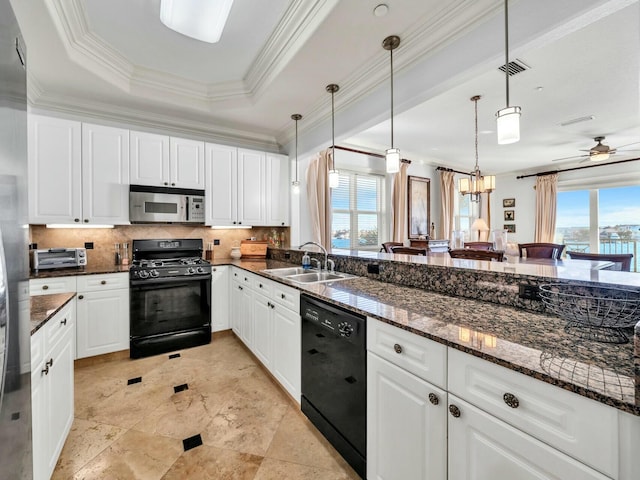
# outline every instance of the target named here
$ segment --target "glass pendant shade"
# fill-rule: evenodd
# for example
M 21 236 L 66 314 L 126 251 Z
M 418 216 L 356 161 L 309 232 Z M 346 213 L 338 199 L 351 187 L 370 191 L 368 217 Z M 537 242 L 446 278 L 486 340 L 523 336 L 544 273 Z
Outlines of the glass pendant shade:
M 183 35 L 208 43 L 217 43 L 220 39 L 234 0 L 161 0 L 160 13 L 160 20 L 167 27 Z
M 399 172 L 400 166 L 400 150 L 397 148 L 391 148 L 387 150 L 385 155 L 386 163 L 386 173 L 395 173 Z
M 485 176 L 482 178 L 483 184 L 483 191 L 486 192 L 491 192 L 496 189 L 495 188 L 496 184 L 495 176 Z
M 332 188 L 338 188 L 339 186 L 339 172 L 336 170 L 330 170 L 329 173 L 329 187 Z
M 594 154 L 591 154 L 590 156 L 590 160 L 595 161 L 604 161 L 609 159 L 610 158 L 610 154 L 608 153 L 598 153 Z
M 295 194 L 299 194 L 300 192 L 300 182 L 298 181 L 293 181 L 292 184 L 292 192 Z
M 458 182 L 458 187 L 459 193 L 463 195 L 467 194 L 471 192 L 471 182 L 470 178 L 460 178 Z
M 509 144 L 517 142 L 520 140 L 520 124 L 521 108 L 517 106 L 507 107 L 498 111 L 496 115 L 497 126 L 498 144 Z

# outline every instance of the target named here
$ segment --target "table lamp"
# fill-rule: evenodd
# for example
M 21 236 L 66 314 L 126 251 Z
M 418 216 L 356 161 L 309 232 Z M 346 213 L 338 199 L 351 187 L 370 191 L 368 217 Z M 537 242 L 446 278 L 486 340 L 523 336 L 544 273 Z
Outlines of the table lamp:
M 482 236 L 481 232 L 487 232 L 490 230 L 486 222 L 483 218 L 477 218 L 473 223 L 471 227 L 472 232 L 473 231 L 478 231 L 477 241 L 481 241 L 482 240 L 481 236 Z

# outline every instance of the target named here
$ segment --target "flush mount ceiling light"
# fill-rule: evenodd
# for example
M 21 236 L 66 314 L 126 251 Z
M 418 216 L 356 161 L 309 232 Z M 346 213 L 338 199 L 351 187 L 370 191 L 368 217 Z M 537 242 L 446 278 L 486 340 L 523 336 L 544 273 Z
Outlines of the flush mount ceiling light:
M 337 188 L 339 185 L 339 172 L 335 168 L 335 147 L 334 124 L 334 94 L 339 90 L 339 86 L 336 84 L 331 84 L 326 87 L 327 92 L 331 93 L 331 109 L 332 131 L 332 139 L 331 168 L 329 171 L 329 184 L 330 188 Z
M 509 79 L 510 73 L 509 69 L 508 14 L 508 0 L 505 0 L 505 68 L 506 90 L 506 107 L 500 110 L 496 114 L 497 128 L 498 144 L 508 144 L 520 141 L 520 124 L 521 108 L 518 106 L 510 106 L 509 97 Z
M 292 189 L 294 194 L 300 194 L 300 183 L 298 179 L 298 122 L 303 116 L 299 114 L 292 114 L 291 117 L 295 122 L 295 179 L 292 183 Z
M 161 0 L 160 19 L 167 27 L 183 35 L 208 43 L 215 43 L 219 41 L 234 0 Z
M 479 168 L 478 159 L 478 110 L 477 103 L 481 96 L 477 95 L 469 99 L 475 103 L 475 167 L 473 172 L 471 172 L 468 178 L 459 178 L 458 189 L 461 195 L 469 194 L 471 201 L 478 202 L 480 198 L 480 193 L 489 193 L 495 189 L 495 176 L 482 176 Z
M 393 69 L 393 50 L 397 48 L 400 44 L 400 38 L 397 36 L 389 36 L 384 39 L 382 45 L 384 49 L 390 51 L 390 76 L 391 98 L 391 148 L 387 149 L 385 157 L 386 161 L 386 173 L 395 173 L 399 172 L 400 164 L 400 150 L 394 147 L 394 123 L 393 125 L 394 117 L 393 113 L 394 108 Z

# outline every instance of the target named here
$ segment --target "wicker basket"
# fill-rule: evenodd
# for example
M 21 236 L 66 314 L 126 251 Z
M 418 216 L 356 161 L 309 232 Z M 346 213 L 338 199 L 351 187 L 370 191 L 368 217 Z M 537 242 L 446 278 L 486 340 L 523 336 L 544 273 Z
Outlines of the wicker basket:
M 540 296 L 548 311 L 557 315 L 567 321 L 565 330 L 585 338 L 612 343 L 625 343 L 629 341 L 625 330 L 634 327 L 640 320 L 640 292 L 616 288 L 580 285 L 564 284 L 557 284 L 540 285 Z

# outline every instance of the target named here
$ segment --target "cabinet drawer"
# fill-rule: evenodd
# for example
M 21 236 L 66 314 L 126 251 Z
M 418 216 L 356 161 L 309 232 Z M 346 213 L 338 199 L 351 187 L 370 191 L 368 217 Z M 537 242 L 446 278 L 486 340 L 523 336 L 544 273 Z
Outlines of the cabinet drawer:
M 115 274 L 85 275 L 77 277 L 77 292 L 85 292 L 129 288 L 129 278 L 128 273 L 117 273 Z
M 367 349 L 394 364 L 435 385 L 446 389 L 447 377 L 447 347 L 441 344 L 391 325 L 368 317 L 367 322 Z
M 75 299 L 72 299 L 69 303 L 62 308 L 57 314 L 46 323 L 42 329 L 44 336 L 44 347 L 45 351 L 49 351 L 57 344 L 60 339 L 69 332 L 75 338 Z
M 450 348 L 448 357 L 449 369 L 449 391 L 483 410 L 613 478 L 618 478 L 618 415 L 616 409 L 579 395 L 562 389 L 457 350 Z
M 234 268 L 232 272 L 232 277 L 231 275 L 232 280 L 236 280 L 242 285 L 247 286 L 253 289 L 254 275 L 247 272 L 243 270 L 238 268 Z
M 267 297 L 271 298 L 274 286 L 274 282 L 259 276 L 252 277 L 253 283 L 252 288 L 257 292 L 259 292 Z
M 61 293 L 76 292 L 76 276 L 69 276 L 67 277 L 62 277 L 42 279 L 33 279 L 29 280 L 29 292 L 31 296 L 45 295 Z
M 300 311 L 300 294 L 299 290 L 283 285 L 279 283 L 275 282 L 273 288 L 273 295 L 272 297 L 275 302 L 297 313 L 301 312 Z

